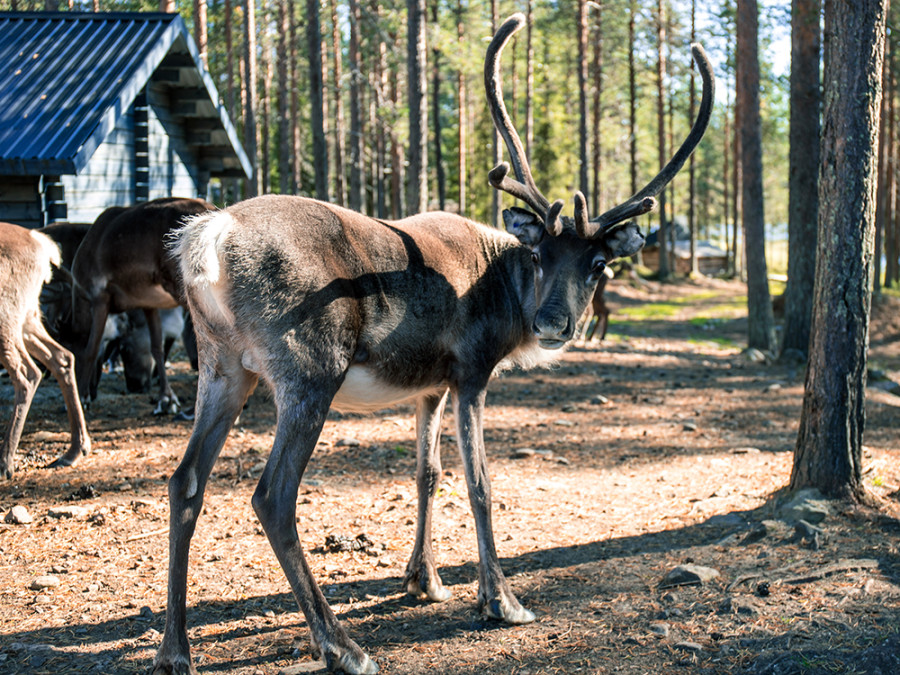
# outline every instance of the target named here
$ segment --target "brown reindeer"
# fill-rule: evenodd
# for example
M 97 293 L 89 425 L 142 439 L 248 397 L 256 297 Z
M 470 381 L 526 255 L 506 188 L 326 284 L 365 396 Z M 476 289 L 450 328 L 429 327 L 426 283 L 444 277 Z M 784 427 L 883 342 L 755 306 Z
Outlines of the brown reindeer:
M 77 395 L 73 356 L 48 334 L 41 320 L 40 297 L 42 285 L 51 279 L 52 267 L 60 265 L 60 251 L 52 240 L 41 233 L 8 223 L 0 223 L 0 362 L 7 370 L 15 392 L 13 412 L 0 449 L 0 475 L 10 479 L 15 467 L 14 458 L 33 397 L 41 380 L 41 372 L 33 358 L 50 370 L 61 388 L 67 409 L 71 432 L 70 448 L 49 466 L 68 466 L 90 451 L 90 442 L 82 409 Z
M 201 214 L 216 208 L 211 204 L 200 199 L 164 198 L 140 204 L 109 216 L 104 212 L 86 234 L 71 266 L 75 283 L 73 290 L 73 331 L 79 342 L 75 350 L 80 393 L 84 401 L 90 398 L 90 374 L 96 366 L 108 314 L 135 309 L 144 310 L 151 338 L 151 351 L 159 376 L 159 394 L 155 414 L 178 411 L 179 403 L 166 378 L 161 321 L 158 310 L 176 307 L 183 302 L 183 289 L 178 265 L 166 251 L 166 238 L 186 217 Z
M 713 97 L 711 69 L 699 47 L 694 50 L 705 82 L 699 116 L 687 140 L 660 174 L 629 201 L 589 221 L 583 195 L 576 195 L 576 218 L 560 217 L 561 201 L 551 205 L 537 189 L 500 95 L 500 51 L 526 20 L 518 13 L 499 29 L 487 51 L 485 76 L 491 110 L 509 150 L 517 181 L 508 177 L 509 166 L 502 165 L 490 173 L 492 185 L 523 199 L 533 210 L 515 208 L 503 212 L 509 234 L 448 213 L 421 214 L 397 221 L 378 220 L 332 205 L 300 197 L 262 196 L 192 220 L 179 233 L 176 247 L 198 340 L 200 363 L 195 425 L 183 459 L 170 480 L 169 576 L 165 634 L 154 664 L 154 673 L 193 673 L 186 627 L 188 553 L 210 472 L 241 407 L 261 377 L 270 385 L 277 410 L 276 440 L 251 501 L 309 626 L 312 643 L 330 670 L 356 674 L 376 673 L 378 667 L 343 630 L 312 575 L 299 542 L 296 518 L 298 487 L 330 409 L 372 411 L 406 400 L 416 400 L 418 517 L 415 545 L 404 576 L 407 593 L 439 602 L 450 597 L 435 566 L 431 534 L 432 501 L 441 473 L 439 446 L 440 417 L 451 391 L 458 437 L 477 533 L 479 557 L 478 606 L 485 615 L 517 625 L 535 620 L 534 614 L 520 605 L 502 571 L 492 532 L 490 487 L 482 429 L 486 387 L 494 371 L 512 363 L 535 363 L 567 343 L 608 262 L 635 253 L 644 243 L 636 224 L 621 222 L 647 211 L 699 141 L 709 121 Z
M 610 311 L 605 302 L 605 290 L 609 281 L 615 276 L 608 266 L 599 280 L 596 288 L 589 304 L 582 315 L 580 322 L 580 332 L 578 338 L 585 343 L 590 342 L 599 329 L 599 340 L 602 341 L 605 337 L 608 327 Z

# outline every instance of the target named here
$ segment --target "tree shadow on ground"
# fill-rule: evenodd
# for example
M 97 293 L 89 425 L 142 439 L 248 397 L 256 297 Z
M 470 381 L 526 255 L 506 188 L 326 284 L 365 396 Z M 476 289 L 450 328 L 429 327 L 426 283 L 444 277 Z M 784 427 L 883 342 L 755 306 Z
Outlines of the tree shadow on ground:
M 734 511 L 682 528 L 538 550 L 502 559 L 502 565 L 522 602 L 547 619 L 548 625 L 532 624 L 534 628 L 515 628 L 480 617 L 474 610 L 474 598 L 460 588 L 474 586 L 478 571 L 474 562 L 440 568 L 443 581 L 460 595 L 441 605 L 422 603 L 402 593 L 400 577 L 324 583 L 322 588 L 355 639 L 377 658 L 384 659 L 401 646 L 438 646 L 458 639 L 479 640 L 508 631 L 545 633 L 561 623 L 580 623 L 563 617 L 580 616 L 591 620 L 590 608 L 600 602 L 607 614 L 610 603 L 624 592 L 655 599 L 666 592 L 655 567 L 649 580 L 646 569 L 637 574 L 629 567 L 635 560 L 664 559 L 667 555 L 686 556 L 705 547 L 743 546 L 752 527 L 773 514 L 769 504 L 751 511 Z M 164 626 L 164 613 L 142 608 L 133 614 L 97 623 L 86 622 L 5 634 L 0 654 L 0 673 L 123 673 L 148 672 Z M 296 632 L 298 639 L 306 640 L 305 624 L 289 592 L 230 600 L 203 601 L 190 606 L 188 616 L 195 643 L 216 645 L 223 658 L 214 662 L 201 661 L 200 672 L 234 671 L 243 666 L 267 667 L 289 655 L 273 644 L 286 641 L 280 631 Z M 786 627 L 783 635 L 776 634 L 754 641 L 741 640 L 743 649 L 762 654 L 756 666 L 742 673 L 818 673 L 789 656 L 800 652 L 790 650 L 791 631 Z M 551 654 L 538 639 L 513 659 L 478 665 L 452 664 L 444 672 L 453 674 L 543 672 Z M 598 666 L 609 647 L 577 643 L 551 655 L 555 667 Z M 837 660 L 868 659 L 865 663 L 887 663 L 896 656 L 879 641 L 869 641 L 856 652 L 838 648 L 818 655 L 828 668 Z M 880 576 L 893 584 L 900 584 L 900 555 L 857 545 L 854 550 L 840 550 L 841 557 L 870 557 L 876 559 Z M 851 527 L 871 529 L 874 537 L 900 537 L 900 521 L 870 511 L 851 517 Z M 881 607 L 887 626 L 900 626 L 900 606 Z M 265 645 L 251 656 L 234 644 L 249 641 Z M 291 659 L 310 659 L 308 652 L 294 645 L 288 652 Z M 373 598 L 373 603 L 353 606 L 352 598 Z M 739 672 L 708 663 L 711 672 Z M 724 581 L 715 588 L 722 597 L 728 594 Z M 623 636 L 608 637 L 614 647 L 622 644 Z M 79 649 L 107 642 L 116 643 L 108 647 Z M 827 634 L 833 627 L 822 624 L 815 629 Z M 650 646 L 637 642 L 637 646 L 658 649 L 656 641 Z M 673 666 L 680 663 L 684 656 L 673 656 Z M 733 578 L 740 570 L 725 571 Z

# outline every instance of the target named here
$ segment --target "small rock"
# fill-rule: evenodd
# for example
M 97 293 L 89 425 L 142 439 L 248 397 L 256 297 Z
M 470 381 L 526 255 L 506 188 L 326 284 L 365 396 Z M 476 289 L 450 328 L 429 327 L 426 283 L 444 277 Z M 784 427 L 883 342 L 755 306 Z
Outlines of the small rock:
M 757 524 L 747 533 L 742 542 L 744 545 L 754 543 L 768 537 L 787 538 L 790 531 L 788 526 L 784 522 L 773 520 L 764 520 Z
M 52 596 L 45 594 L 39 594 L 34 597 L 33 604 L 50 604 L 53 600 Z
M 355 438 L 351 437 L 347 437 L 338 440 L 335 444 L 336 447 L 357 447 L 361 446 L 361 441 Z
M 17 505 L 12 507 L 6 515 L 4 519 L 5 523 L 20 525 L 28 524 L 33 522 L 33 518 L 25 506 Z
M 55 588 L 60 585 L 60 581 L 58 577 L 51 575 L 43 575 L 34 578 L 29 586 L 30 590 L 42 590 L 48 588 Z
M 764 392 L 770 393 L 781 390 L 784 386 L 780 383 L 773 383 L 765 387 Z
M 719 571 L 713 568 L 690 564 L 676 566 L 666 575 L 661 585 L 667 587 L 686 585 L 701 585 L 719 576 Z
M 568 405 L 563 406 L 561 410 L 563 412 L 569 413 L 576 412 L 577 410 L 576 406 L 571 404 L 566 404 Z
M 48 510 L 48 517 L 60 519 L 61 518 L 84 519 L 90 515 L 91 511 L 89 508 L 83 506 L 73 505 L 68 505 L 64 506 L 52 507 Z
M 571 427 L 575 426 L 575 422 L 570 420 L 562 419 L 553 420 L 553 424 L 557 426 Z
M 554 458 L 554 461 L 559 464 L 565 465 L 569 465 L 571 464 L 570 460 L 565 457 L 559 456 L 558 456 Z
M 731 454 L 758 454 L 762 451 L 760 449 L 753 447 L 738 447 L 731 450 Z
M 698 428 L 696 424 L 692 422 L 687 422 L 682 427 L 684 431 L 691 432 L 697 431 Z
M 609 404 L 610 400 L 606 396 L 600 395 L 596 395 L 589 401 L 593 405 L 605 405 Z
M 767 360 L 766 354 L 758 349 L 752 348 L 748 348 L 742 352 L 741 356 L 747 361 L 751 363 L 765 363 Z
M 780 508 L 779 514 L 786 522 L 793 523 L 803 520 L 811 524 L 818 524 L 831 514 L 831 510 L 827 501 L 817 489 L 805 489 L 797 492 L 789 502 Z
M 513 459 L 522 459 L 529 458 L 535 455 L 536 451 L 531 448 L 520 448 L 515 450 L 514 450 L 510 457 Z
M 657 622 L 655 623 L 651 623 L 649 627 L 650 632 L 654 634 L 664 638 L 669 636 L 670 632 L 670 627 L 668 623 L 662 622 Z
M 678 650 L 693 653 L 698 653 L 703 651 L 703 647 L 696 643 L 688 641 L 683 641 L 674 644 L 673 647 Z
M 728 597 L 720 604 L 719 611 L 723 614 L 736 614 L 753 617 L 759 614 L 759 610 L 755 603 L 752 599 L 743 597 Z

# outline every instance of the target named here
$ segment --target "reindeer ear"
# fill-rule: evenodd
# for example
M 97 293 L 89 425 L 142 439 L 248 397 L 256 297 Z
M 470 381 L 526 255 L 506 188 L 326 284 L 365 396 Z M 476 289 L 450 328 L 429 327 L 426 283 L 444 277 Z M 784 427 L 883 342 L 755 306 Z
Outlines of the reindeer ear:
M 601 236 L 603 244 L 609 249 L 610 255 L 610 260 L 631 256 L 638 252 L 644 245 L 644 238 L 637 225 L 633 220 L 625 223 L 617 225 L 606 230 Z
M 530 211 L 517 207 L 513 207 L 502 212 L 503 218 L 507 231 L 517 237 L 524 245 L 533 246 L 539 243 L 546 231 L 545 225 L 542 219 Z

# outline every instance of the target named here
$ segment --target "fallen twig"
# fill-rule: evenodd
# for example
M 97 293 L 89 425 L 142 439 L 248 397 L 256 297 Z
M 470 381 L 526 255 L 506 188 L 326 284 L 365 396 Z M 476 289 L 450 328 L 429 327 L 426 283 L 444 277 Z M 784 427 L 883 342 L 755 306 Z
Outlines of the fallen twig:
M 155 536 L 168 533 L 169 527 L 167 527 L 156 530 L 135 535 L 129 537 L 124 541 L 127 543 Z

